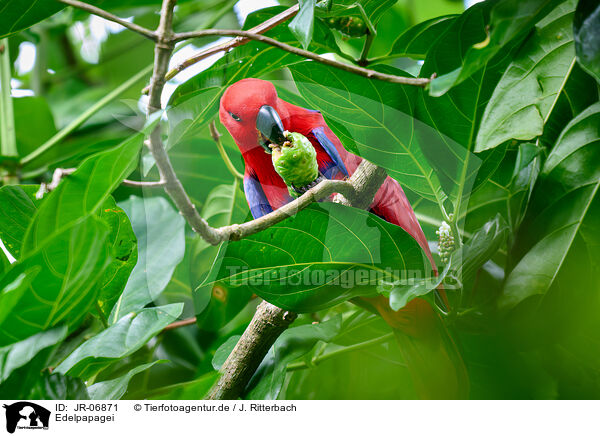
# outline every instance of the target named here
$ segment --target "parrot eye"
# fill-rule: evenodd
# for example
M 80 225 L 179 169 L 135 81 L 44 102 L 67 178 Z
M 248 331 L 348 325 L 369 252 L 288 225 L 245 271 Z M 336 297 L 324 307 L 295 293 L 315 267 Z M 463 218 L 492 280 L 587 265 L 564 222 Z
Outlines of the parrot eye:
M 241 121 L 241 118 L 237 115 L 232 112 L 229 112 L 230 116 L 236 121 Z

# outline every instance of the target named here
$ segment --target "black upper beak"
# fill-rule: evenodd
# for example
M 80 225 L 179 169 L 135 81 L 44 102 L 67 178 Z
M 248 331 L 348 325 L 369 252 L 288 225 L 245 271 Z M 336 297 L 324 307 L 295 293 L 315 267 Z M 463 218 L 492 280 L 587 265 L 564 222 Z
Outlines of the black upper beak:
M 256 123 L 256 127 L 263 137 L 267 139 L 269 142 L 281 145 L 286 141 L 283 125 L 281 119 L 275 109 L 268 105 L 263 105 L 258 112 Z M 266 143 L 261 145 L 270 152 Z

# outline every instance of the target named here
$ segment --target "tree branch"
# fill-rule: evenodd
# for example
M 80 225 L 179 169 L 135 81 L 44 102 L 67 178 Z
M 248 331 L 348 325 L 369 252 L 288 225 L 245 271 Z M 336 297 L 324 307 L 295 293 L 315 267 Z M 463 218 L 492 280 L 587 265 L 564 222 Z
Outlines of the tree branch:
M 272 38 L 251 31 L 218 29 L 207 29 L 202 31 L 179 33 L 174 35 L 174 41 L 179 41 L 191 38 L 220 35 L 237 36 L 244 37 L 248 39 L 259 41 L 286 51 L 315 61 L 330 66 L 371 79 L 375 79 L 387 82 L 424 87 L 430 83 L 431 79 L 427 78 L 416 78 L 392 75 L 383 73 L 362 67 L 344 63 L 331 59 L 323 57 L 315 53 L 295 47 Z
M 158 40 L 155 32 L 133 23 L 127 21 L 104 10 L 89 4 L 75 0 L 57 0 L 62 3 L 85 11 L 103 18 L 107 20 L 112 21 L 153 41 Z
M 131 187 L 161 187 L 165 185 L 165 181 L 136 181 L 132 180 L 124 179 L 122 183 L 123 185 Z
M 216 229 L 210 226 L 198 213 L 175 173 L 161 138 L 160 124 L 150 133 L 149 148 L 154 158 L 166 191 L 192 228 L 206 241 L 215 245 L 223 241 L 241 239 L 265 229 L 283 220 L 314 202 L 329 197 L 335 193 L 341 194 L 336 197 L 336 201 L 351 205 L 371 205 L 374 194 L 385 179 L 385 171 L 367 161 L 361 163 L 349 181 L 335 180 L 325 180 L 309 190 L 297 199 L 262 217 L 246 223 L 227 226 Z M 237 398 L 242 393 L 250 379 L 279 335 L 293 322 L 297 315 L 279 308 L 265 301 L 260 304 L 252 320 L 221 369 L 222 375 L 207 398 L 214 399 Z M 176 0 L 163 0 L 159 25 L 156 32 L 155 59 L 149 95 L 148 116 L 161 109 L 161 95 L 166 80 L 165 76 L 174 42 L 172 31 L 173 8 Z
M 248 382 L 251 378 L 275 341 L 298 316 L 294 313 L 281 309 L 263 300 L 259 305 L 253 318 L 227 359 L 221 368 L 222 374 L 205 399 L 214 400 L 236 399 L 241 396 Z
M 220 370 L 222 375 L 205 398 L 214 400 L 235 399 L 242 395 L 252 376 L 277 338 L 293 321 L 297 315 L 264 301 L 259 306 L 253 318 Z M 334 201 L 354 206 L 358 205 L 366 207 L 372 203 L 375 194 L 385 179 L 386 175 L 385 170 L 367 161 L 363 160 L 351 178 L 349 182 L 335 181 L 346 185 L 328 185 L 329 180 L 322 182 L 299 198 L 295 202 L 306 196 L 311 191 L 324 186 L 343 187 L 346 192 L 344 196 L 338 195 L 334 197 Z M 275 211 L 270 214 L 245 224 L 252 224 L 289 206 L 292 202 Z
M 228 51 L 235 47 L 243 45 L 249 42 L 250 38 L 238 37 L 215 46 L 210 47 L 187 59 L 171 70 L 166 73 L 165 79 L 168 81 L 174 77 L 180 72 L 206 58 L 214 54 L 224 51 Z M 282 22 L 294 16 L 299 11 L 299 4 L 293 6 L 250 29 L 250 32 L 257 34 L 263 33 L 273 28 Z M 146 87 L 142 92 L 144 94 L 148 93 L 150 87 Z

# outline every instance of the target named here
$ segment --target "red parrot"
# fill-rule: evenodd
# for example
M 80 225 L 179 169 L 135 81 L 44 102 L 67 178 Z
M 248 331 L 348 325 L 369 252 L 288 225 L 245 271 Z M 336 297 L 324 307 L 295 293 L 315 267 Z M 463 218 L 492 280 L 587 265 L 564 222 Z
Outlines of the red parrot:
M 341 179 L 351 176 L 363 159 L 347 151 L 327 125 L 320 111 L 298 107 L 279 98 L 273 84 L 263 80 L 249 78 L 238 81 L 227 88 L 220 101 L 219 119 L 234 139 L 242 154 L 245 163 L 244 190 L 253 217 L 258 218 L 278 208 L 292 200 L 285 182 L 275 171 L 270 154 L 269 142 L 282 144 L 285 131 L 298 132 L 310 140 L 317 153 L 317 158 L 320 174 L 329 179 Z M 468 388 L 468 380 L 463 362 L 457 349 L 441 320 L 428 303 L 422 299 L 414 299 L 404 308 L 396 312 L 391 309 L 387 299 L 382 296 L 373 298 L 362 298 L 354 302 L 360 306 L 379 313 L 393 329 L 403 352 L 417 392 L 424 398 L 457 398 L 464 397 Z M 417 241 L 430 260 L 433 268 L 437 271 L 425 236 L 409 202 L 397 181 L 388 176 L 375 196 L 370 211 L 389 222 L 401 227 Z

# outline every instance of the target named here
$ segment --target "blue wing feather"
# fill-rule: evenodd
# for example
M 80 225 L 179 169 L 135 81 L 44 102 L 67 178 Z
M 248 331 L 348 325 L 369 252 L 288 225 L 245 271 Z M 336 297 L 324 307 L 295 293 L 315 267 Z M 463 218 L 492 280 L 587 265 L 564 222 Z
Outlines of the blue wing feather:
M 244 192 L 252 214 L 255 219 L 274 211 L 268 201 L 259 181 L 253 174 L 246 174 L 244 178 Z
M 325 133 L 323 127 L 319 127 L 312 130 L 313 135 L 333 161 L 324 168 L 320 168 L 320 170 L 326 178 L 331 179 L 340 171 L 347 177 L 348 173 L 347 169 L 340 156 L 335 146 Z

